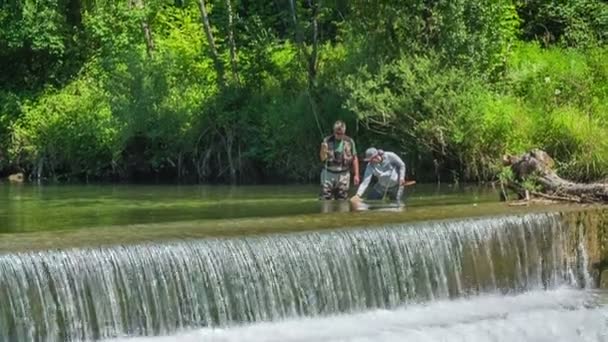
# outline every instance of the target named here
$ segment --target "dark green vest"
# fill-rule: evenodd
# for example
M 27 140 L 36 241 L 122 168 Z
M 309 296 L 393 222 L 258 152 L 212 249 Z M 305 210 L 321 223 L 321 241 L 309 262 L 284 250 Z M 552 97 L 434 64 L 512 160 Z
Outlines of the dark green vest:
M 341 140 L 337 140 L 333 135 L 324 139 L 328 146 L 328 151 L 329 157 L 326 162 L 326 167 L 329 171 L 336 172 L 350 171 L 356 151 L 354 141 L 349 137 L 345 135 Z

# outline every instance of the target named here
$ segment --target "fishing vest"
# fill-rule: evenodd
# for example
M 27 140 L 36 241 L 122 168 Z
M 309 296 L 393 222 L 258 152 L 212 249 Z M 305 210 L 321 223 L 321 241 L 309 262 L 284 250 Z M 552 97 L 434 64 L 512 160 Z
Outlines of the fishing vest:
M 355 154 L 356 153 L 354 141 L 349 137 L 345 135 L 341 140 L 338 140 L 332 135 L 325 138 L 324 141 L 328 146 L 328 157 L 325 166 L 328 171 L 339 172 L 349 171 L 352 165 Z

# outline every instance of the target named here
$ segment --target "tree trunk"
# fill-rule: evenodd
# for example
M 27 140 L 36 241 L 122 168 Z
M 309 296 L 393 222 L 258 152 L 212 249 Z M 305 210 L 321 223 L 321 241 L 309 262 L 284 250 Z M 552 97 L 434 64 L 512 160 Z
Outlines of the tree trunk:
M 312 35 L 312 49 L 311 53 L 308 57 L 308 67 L 309 89 L 314 89 L 316 82 L 317 71 L 318 45 L 318 25 L 317 21 L 318 11 L 318 3 L 312 0 L 308 0 L 309 7 L 311 8 L 311 25 L 313 30 Z
M 199 0 L 199 9 L 201 13 L 201 18 L 203 29 L 207 39 L 211 56 L 215 66 L 218 79 L 218 83 L 222 89 L 224 86 L 224 68 L 217 50 L 211 28 L 206 8 L 205 0 Z
M 146 20 L 142 18 L 141 25 L 140 23 L 145 40 L 148 56 L 151 57 L 155 48 L 152 33 L 150 26 Z M 144 10 L 145 6 L 143 0 L 130 0 L 129 4 L 132 9 L 134 7 L 140 10 Z
M 225 149 L 228 165 L 227 167 L 229 172 L 230 183 L 234 185 L 237 183 L 237 170 L 236 165 L 233 154 L 234 139 L 235 135 L 233 129 L 225 130 L 225 134 L 223 134 L 218 130 L 216 130 L 221 139 Z
M 243 170 L 242 153 L 240 141 L 237 140 L 237 163 L 237 168 L 240 176 L 241 175 L 243 174 Z M 242 180 L 242 179 L 243 178 L 239 179 Z
M 318 25 L 317 21 L 318 11 L 318 5 L 312 0 L 308 0 L 308 4 L 311 9 L 311 25 L 313 29 L 312 38 L 312 50 L 310 54 L 307 53 L 306 44 L 304 41 L 301 29 L 298 21 L 295 0 L 290 0 L 290 10 L 295 32 L 295 39 L 299 52 L 300 56 L 305 62 L 307 70 L 308 84 L 308 97 L 312 113 L 318 128 L 321 133 L 324 131 L 321 124 L 317 108 L 317 103 L 314 95 L 315 91 L 318 61 Z
M 515 177 L 506 185 L 513 190 L 522 198 L 526 198 L 530 195 L 552 200 L 561 201 L 569 201 L 583 203 L 608 203 L 608 184 L 604 183 L 593 183 L 589 184 L 577 183 L 561 178 L 553 171 L 554 163 L 553 159 L 545 152 L 541 150 L 536 149 L 526 153 L 521 156 L 507 156 L 503 157 L 503 165 L 509 166 Z M 524 186 L 524 182 L 528 182 L 528 184 L 533 184 L 534 188 Z
M 303 59 L 306 61 L 309 86 L 309 90 L 313 88 L 316 80 L 318 61 L 318 24 L 317 20 L 318 14 L 318 3 L 312 0 L 308 0 L 308 5 L 311 10 L 311 24 L 312 30 L 311 53 L 309 54 L 306 50 L 306 46 L 297 17 L 297 12 L 295 4 L 295 0 L 290 0 L 290 10 L 295 32 L 295 41 L 298 46 Z
M 183 156 L 182 152 L 179 152 L 177 156 L 177 175 L 178 181 L 181 181 L 183 170 Z
M 234 185 L 237 183 L 237 174 L 236 167 L 232 150 L 233 148 L 234 137 L 233 134 L 228 134 L 225 140 L 225 144 L 226 152 L 228 160 L 230 176 L 230 183 Z
M 291 0 L 289 1 L 290 5 L 290 10 L 295 30 L 295 40 L 298 45 L 303 42 L 302 41 L 301 31 L 300 29 L 297 18 L 297 13 L 295 4 L 295 0 Z
M 195 160 L 193 160 L 196 166 L 198 179 L 199 182 L 205 181 L 209 173 L 208 168 L 209 162 L 211 158 L 213 150 L 213 149 L 214 148 L 210 147 L 205 150 L 204 154 Z
M 238 73 L 237 62 L 237 53 L 235 41 L 234 37 L 233 22 L 233 13 L 232 9 L 231 0 L 225 0 L 228 14 L 228 28 L 230 48 L 230 58 L 233 77 L 234 81 L 238 84 L 240 84 Z
M 142 21 L 141 26 L 142 24 L 142 29 L 144 33 L 144 37 L 145 37 L 148 56 L 150 56 L 151 57 L 155 48 L 150 27 L 147 21 Z
M 44 158 L 42 157 L 41 156 L 38 160 L 38 162 L 36 168 L 36 173 L 35 171 L 37 181 L 40 182 L 43 176 Z

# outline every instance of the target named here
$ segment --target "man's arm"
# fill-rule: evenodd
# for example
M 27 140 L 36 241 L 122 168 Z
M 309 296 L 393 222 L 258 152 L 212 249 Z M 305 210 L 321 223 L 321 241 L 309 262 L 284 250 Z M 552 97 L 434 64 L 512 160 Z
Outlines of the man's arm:
M 359 164 L 358 157 L 355 155 L 353 159 L 353 165 L 354 181 L 354 185 L 357 186 L 359 185 L 360 181 L 359 168 Z
M 399 183 L 403 185 L 405 178 L 406 168 L 405 164 L 400 157 L 396 154 L 392 152 L 385 152 L 385 156 L 389 157 L 390 160 L 389 160 L 392 165 L 398 168 L 399 172 Z
M 364 193 L 369 185 L 370 184 L 373 173 L 371 167 L 368 165 L 365 170 L 365 172 L 363 180 L 359 186 L 359 187 L 356 194 L 357 197 L 361 197 Z
M 328 146 L 327 139 L 324 139 L 321 144 L 319 155 L 321 162 L 325 162 L 328 158 Z
M 355 186 L 358 186 L 360 182 L 359 163 L 357 155 L 357 151 L 355 142 L 351 138 L 352 151 L 351 151 L 353 155 L 353 166 L 352 164 L 353 170 L 353 181 Z

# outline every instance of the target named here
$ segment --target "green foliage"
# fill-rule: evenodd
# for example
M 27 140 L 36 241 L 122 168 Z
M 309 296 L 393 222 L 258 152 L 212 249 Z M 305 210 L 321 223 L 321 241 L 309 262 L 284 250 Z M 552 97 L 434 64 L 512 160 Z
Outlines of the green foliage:
M 517 0 L 517 4 L 519 13 L 524 22 L 522 34 L 526 39 L 534 39 L 542 41 L 546 45 L 557 43 L 565 46 L 578 47 L 591 47 L 605 44 L 608 40 L 608 3 L 600 0 L 577 0 L 555 1 L 531 0 Z
M 515 6 L 509 1 L 495 0 L 469 1 L 465 0 L 428 2 L 422 1 L 383 1 L 379 2 L 358 0 L 352 2 L 351 12 L 358 20 L 348 21 L 347 26 L 350 34 L 359 37 L 363 34 L 362 53 L 366 53 L 369 58 L 380 61 L 384 58 L 398 57 L 404 54 L 413 55 L 425 54 L 431 52 L 440 59 L 441 63 L 462 66 L 471 71 L 493 72 L 500 68 L 504 63 L 504 57 L 517 34 L 519 24 Z
M 46 167 L 51 175 L 56 176 L 62 174 L 97 174 L 112 165 L 112 153 L 115 148 L 117 132 L 117 126 L 110 109 L 107 98 L 107 94 L 93 81 L 83 79 L 68 85 L 58 92 L 50 90 L 34 102 L 24 106 L 24 115 L 14 126 L 12 152 L 16 160 L 35 161 L 39 167 Z
M 513 170 L 509 167 L 502 167 L 500 172 L 498 174 L 498 178 L 503 184 L 507 184 L 514 181 L 515 177 Z
M 500 170 L 496 163 L 504 153 L 520 153 L 532 147 L 542 148 L 561 161 L 560 170 L 566 176 L 584 179 L 598 178 L 606 175 L 608 150 L 604 138 L 608 132 L 606 78 L 606 62 L 597 58 L 606 49 L 597 49 L 586 53 L 556 49 L 543 50 L 532 43 L 517 47 L 506 71 L 504 86 L 493 89 L 476 76 L 467 75 L 462 69 L 442 65 L 439 59 L 423 57 L 411 58 L 403 57 L 390 64 L 381 65 L 378 72 L 372 74 L 364 68 L 345 79 L 344 88 L 348 95 L 346 104 L 371 131 L 390 132 L 402 150 L 414 151 L 423 158 L 436 160 L 449 167 L 460 166 L 463 177 L 469 179 L 489 179 Z
M 57 84 L 64 81 L 76 72 L 82 64 L 84 52 L 80 48 L 81 31 L 79 30 L 81 15 L 80 3 L 75 1 L 61 0 L 46 0 L 44 1 L 4 1 L 0 7 L 0 87 L 15 90 L 39 90 L 44 83 Z
M 520 47 L 512 59 L 508 76 L 508 87 L 511 92 L 525 101 L 533 127 L 529 140 L 535 145 L 544 149 L 558 160 L 561 172 L 568 177 L 584 179 L 594 179 L 606 176 L 608 164 L 608 146 L 604 138 L 608 132 L 608 90 L 606 86 L 608 78 L 608 62 L 599 56 L 606 54 L 606 49 L 595 48 L 587 51 L 565 51 L 557 48 L 541 49 L 532 43 Z
M 522 150 L 527 147 L 523 135 L 528 130 L 526 114 L 514 98 L 501 96 L 486 88 L 480 79 L 467 74 L 459 68 L 442 66 L 438 59 L 402 57 L 393 64 L 381 66 L 379 73 L 372 74 L 363 69 L 358 75 L 346 78 L 345 89 L 349 95 L 346 104 L 372 132 L 390 132 L 401 150 L 413 152 L 423 159 L 434 160 L 444 165 L 461 167 L 462 179 L 488 179 L 496 171 L 494 165 L 502 153 Z
M 522 185 L 523 189 L 527 190 L 531 192 L 539 192 L 542 190 L 542 186 L 537 182 L 534 175 L 530 175 L 525 179 L 523 181 L 521 185 Z

